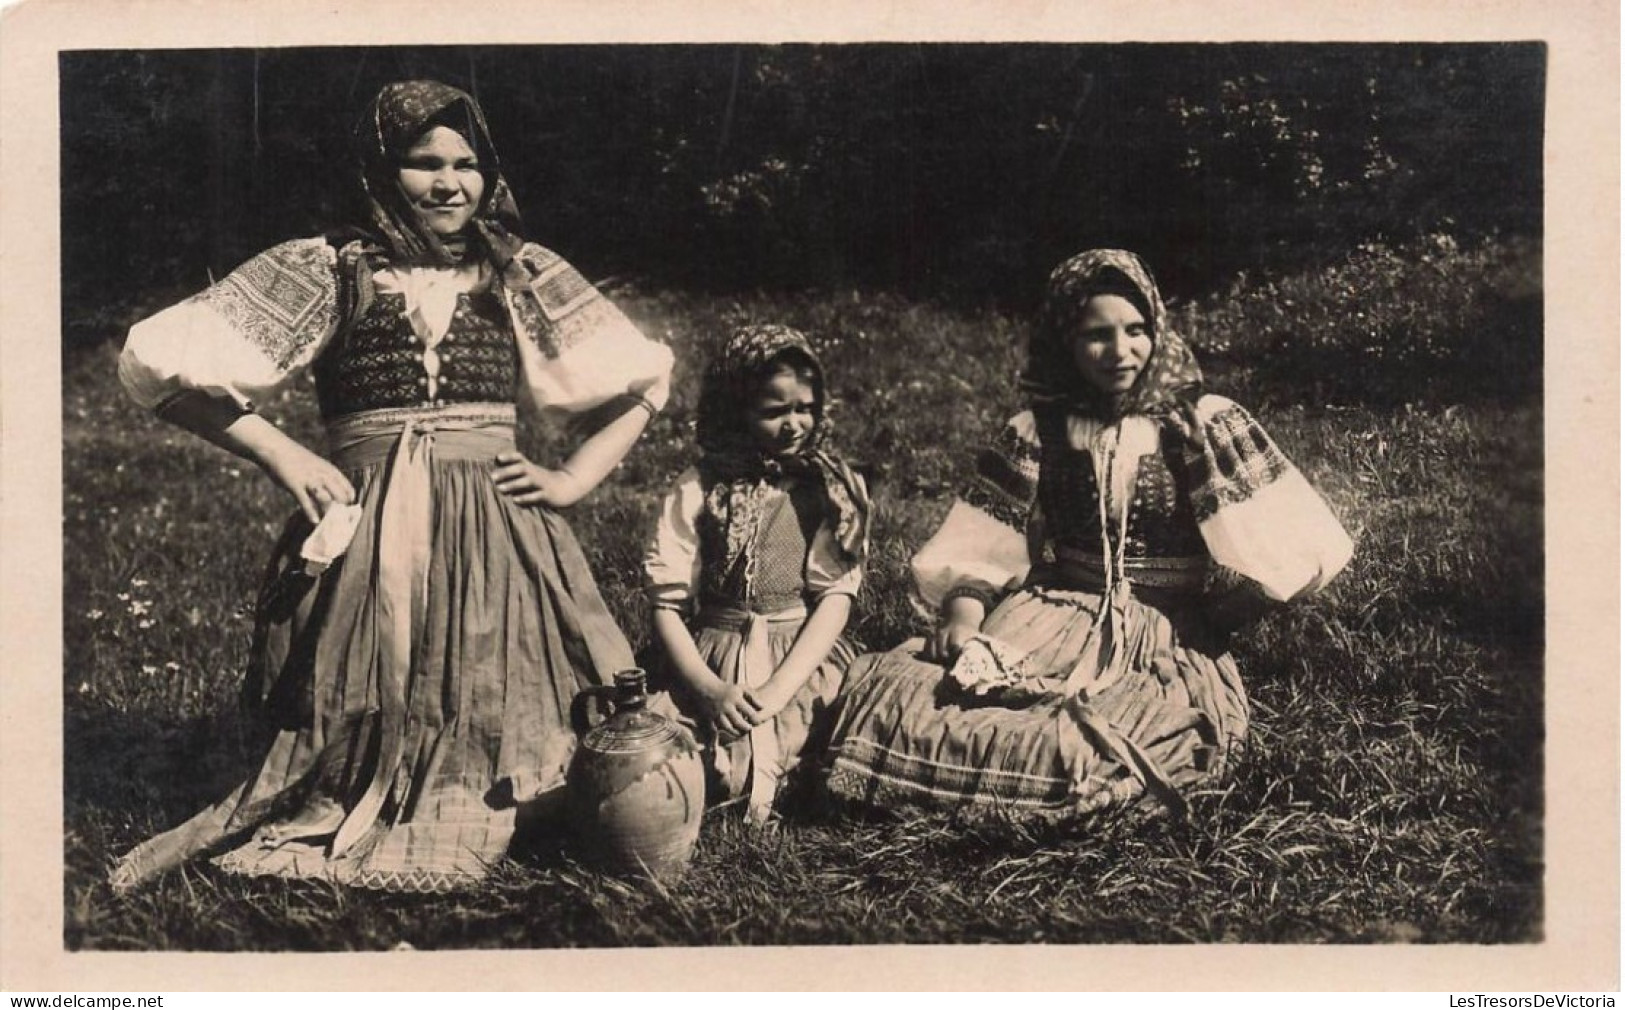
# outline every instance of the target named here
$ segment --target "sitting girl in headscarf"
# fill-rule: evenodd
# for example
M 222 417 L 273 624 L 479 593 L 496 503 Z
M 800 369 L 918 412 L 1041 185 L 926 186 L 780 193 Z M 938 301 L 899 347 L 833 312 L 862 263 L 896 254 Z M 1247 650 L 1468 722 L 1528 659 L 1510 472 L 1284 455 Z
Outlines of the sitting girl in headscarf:
M 829 786 L 841 797 L 882 806 L 916 805 L 1069 816 L 1149 795 L 1178 813 L 1188 790 L 1224 772 L 1246 736 L 1249 704 L 1226 643 L 1229 633 L 1270 603 L 1301 599 L 1326 583 L 1349 562 L 1353 545 L 1327 506 L 1253 419 L 1238 404 L 1202 391 L 1200 373 L 1186 345 L 1170 330 L 1158 291 L 1140 259 L 1126 251 L 1095 250 L 1072 257 L 1052 272 L 1022 382 L 1028 403 L 979 458 L 975 478 L 911 565 L 920 599 L 939 616 L 934 634 L 853 664 L 833 732 Z
M 752 820 L 766 819 L 783 776 L 795 767 L 810 732 L 840 688 L 843 670 L 856 653 L 842 635 L 861 582 L 869 504 L 863 479 L 824 446 L 828 433 L 825 374 L 803 335 L 788 327 L 758 325 L 734 333 L 705 374 L 696 431 L 702 458 L 680 476 L 661 509 L 645 561 L 646 591 L 653 607 L 653 626 L 679 709 L 699 729 L 714 797 L 745 800 Z

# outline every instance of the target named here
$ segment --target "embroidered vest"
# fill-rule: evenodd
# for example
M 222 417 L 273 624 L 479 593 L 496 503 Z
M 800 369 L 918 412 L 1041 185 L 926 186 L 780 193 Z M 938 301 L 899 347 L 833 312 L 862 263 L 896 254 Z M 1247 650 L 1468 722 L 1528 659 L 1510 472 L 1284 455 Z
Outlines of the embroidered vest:
M 435 350 L 440 360 L 438 390 L 433 400 L 429 396 L 429 376 L 422 344 L 404 313 L 404 297 L 397 293 L 376 294 L 365 314 L 337 336 L 312 365 L 321 417 L 327 419 L 373 409 L 481 402 L 512 404 L 516 399 L 519 363 L 509 322 L 498 295 L 491 290 L 460 294 L 446 335 Z
M 1205 555 L 1206 551 L 1190 501 L 1189 482 L 1176 432 L 1162 429 L 1158 450 L 1139 459 L 1133 485 L 1127 529 L 1126 558 L 1167 558 Z M 1090 453 L 1070 446 L 1063 415 L 1039 415 L 1040 466 L 1037 496 L 1051 542 L 1096 558 L 1102 555 L 1099 492 Z M 1117 526 L 1113 520 L 1110 532 L 1115 541 Z

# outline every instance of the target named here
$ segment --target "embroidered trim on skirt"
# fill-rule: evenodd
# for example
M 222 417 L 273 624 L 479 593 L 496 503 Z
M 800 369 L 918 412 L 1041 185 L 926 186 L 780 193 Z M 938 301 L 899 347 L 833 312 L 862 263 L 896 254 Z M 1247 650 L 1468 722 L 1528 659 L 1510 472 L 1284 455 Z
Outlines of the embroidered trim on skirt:
M 517 506 L 497 491 L 489 475 L 493 458 L 514 445 L 512 406 L 462 405 L 436 409 L 380 411 L 343 419 L 330 428 L 335 461 L 356 487 L 363 514 L 347 553 L 315 580 L 303 575 L 299 549 L 311 525 L 295 513 L 278 545 L 260 599 L 249 687 L 274 735 L 259 768 L 225 800 L 128 853 L 112 870 L 115 886 L 128 886 L 195 856 L 210 855 L 225 870 L 403 890 L 441 891 L 477 881 L 508 851 L 520 807 L 560 790 L 576 739 L 569 722 L 570 703 L 579 690 L 632 663 L 630 647 L 603 603 L 583 553 L 564 519 L 549 509 Z
M 1035 672 L 1033 691 L 974 698 L 951 682 L 942 666 L 918 659 L 918 638 L 886 653 L 861 656 L 847 672 L 847 687 L 836 709 L 827 784 L 836 796 L 877 806 L 1000 809 L 1015 815 L 1070 816 L 1136 800 L 1149 791 L 1177 810 L 1182 792 L 1223 774 L 1245 740 L 1248 720 L 1247 698 L 1232 657 L 1190 645 L 1202 638 L 1198 614 L 1155 608 L 1134 595 L 1125 598 L 1122 647 L 1113 651 L 1115 670 L 1103 670 L 1097 680 L 1102 689 L 1069 697 L 1045 691 L 1089 649 L 1095 618 L 1105 599 L 1099 592 L 1030 585 L 1011 594 L 984 622 L 983 633 L 1028 656 L 1028 667 Z

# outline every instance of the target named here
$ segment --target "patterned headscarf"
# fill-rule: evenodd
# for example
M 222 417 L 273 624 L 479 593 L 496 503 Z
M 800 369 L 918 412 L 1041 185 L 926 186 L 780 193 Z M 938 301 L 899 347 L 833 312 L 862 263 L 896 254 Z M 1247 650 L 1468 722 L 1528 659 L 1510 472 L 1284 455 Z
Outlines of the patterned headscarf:
M 356 128 L 356 142 L 360 164 L 360 182 L 368 220 L 364 229 L 390 262 L 400 265 L 452 265 L 480 250 L 470 248 L 461 254 L 432 231 L 406 197 L 398 179 L 403 156 L 423 133 L 434 126 L 446 126 L 461 134 L 475 152 L 485 184 L 480 204 L 471 223 L 475 233 L 469 246 L 480 245 L 499 269 L 510 263 L 520 247 L 521 216 L 502 173 L 482 110 L 470 94 L 436 81 L 393 82 L 382 88 Z
M 822 484 L 835 523 L 835 540 L 849 560 L 862 561 L 865 551 L 870 502 L 862 482 L 846 463 L 826 448 L 831 427 L 827 412 L 827 394 L 823 368 L 804 335 L 791 327 L 761 323 L 736 330 L 712 359 L 703 379 L 695 436 L 702 452 L 701 470 L 712 483 L 707 495 L 707 507 L 727 523 L 730 561 L 741 550 L 756 491 L 764 482 L 786 474 L 813 477 Z M 810 369 L 815 400 L 813 429 L 794 456 L 783 460 L 761 452 L 747 427 L 747 412 L 773 362 L 782 356 Z
M 383 86 L 356 128 L 362 223 L 329 235 L 329 241 L 340 250 L 341 301 L 346 320 L 361 319 L 375 295 L 371 276 L 382 267 L 447 266 L 482 260 L 494 268 L 516 325 L 550 358 L 559 354 L 557 330 L 564 326 L 589 326 L 604 315 L 604 299 L 594 286 L 554 253 L 523 243 L 519 211 L 500 168 L 482 110 L 472 96 L 454 87 L 433 81 L 404 81 Z M 436 125 L 446 125 L 461 134 L 475 151 L 485 186 L 466 241 L 447 242 L 433 232 L 405 196 L 398 176 L 403 156 L 425 131 Z
M 1082 252 L 1061 263 L 1048 278 L 1043 305 L 1030 341 L 1028 365 L 1020 383 L 1032 406 L 1062 406 L 1106 421 L 1132 414 L 1167 414 L 1186 411 L 1201 391 L 1201 370 L 1187 345 L 1168 325 L 1166 309 L 1149 271 L 1137 255 L 1123 250 L 1099 249 Z M 1091 296 L 1111 293 L 1131 299 L 1144 315 L 1153 341 L 1151 354 L 1131 389 L 1110 395 L 1097 389 L 1077 370 L 1070 343 Z

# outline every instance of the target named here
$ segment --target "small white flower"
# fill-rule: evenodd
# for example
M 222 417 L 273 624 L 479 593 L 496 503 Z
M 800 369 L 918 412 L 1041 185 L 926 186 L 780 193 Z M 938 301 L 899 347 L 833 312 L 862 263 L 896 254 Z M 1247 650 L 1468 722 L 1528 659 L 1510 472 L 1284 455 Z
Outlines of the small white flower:
M 84 616 L 91 621 L 95 621 L 99 620 L 104 616 L 104 612 L 102 610 L 93 608 L 93 609 L 86 611 Z
M 158 669 L 156 666 L 144 663 L 141 669 L 143 674 L 148 676 L 152 676 L 158 674 Z
M 130 601 L 130 594 L 126 593 L 119 593 L 116 598 L 122 601 Z
M 135 616 L 141 616 L 148 613 L 151 605 L 150 601 L 138 600 L 133 600 L 129 606 L 129 613 Z
M 146 630 L 151 628 L 154 626 L 155 622 L 149 619 L 144 619 L 137 623 L 140 630 Z
M 138 588 L 148 586 L 148 580 L 140 578 L 133 578 L 130 584 L 134 587 Z
M 166 670 L 172 672 L 178 672 L 181 668 L 179 663 L 174 661 L 169 661 L 164 664 Z

